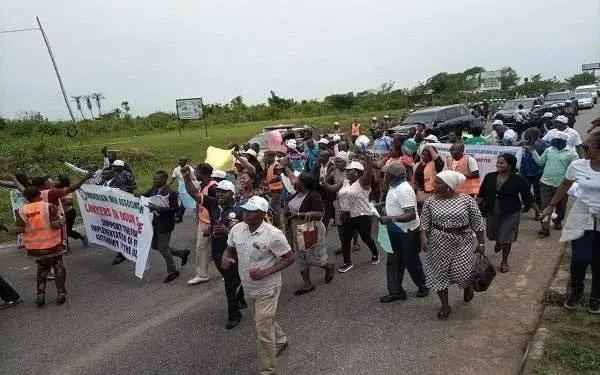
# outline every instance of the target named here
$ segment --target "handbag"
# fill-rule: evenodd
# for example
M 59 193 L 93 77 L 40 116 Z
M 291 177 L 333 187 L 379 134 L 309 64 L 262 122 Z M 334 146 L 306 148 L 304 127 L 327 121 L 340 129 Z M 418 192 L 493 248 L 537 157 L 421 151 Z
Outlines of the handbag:
M 296 242 L 298 250 L 302 251 L 306 251 L 310 250 L 317 245 L 318 241 L 318 229 L 315 221 L 310 221 L 310 215 L 309 213 L 308 222 L 296 225 L 295 230 L 295 234 Z
M 473 268 L 471 274 L 471 281 L 474 291 L 478 292 L 482 292 L 486 291 L 489 287 L 492 281 L 496 277 L 496 272 L 494 266 L 490 263 L 488 258 L 484 254 L 476 253 Z

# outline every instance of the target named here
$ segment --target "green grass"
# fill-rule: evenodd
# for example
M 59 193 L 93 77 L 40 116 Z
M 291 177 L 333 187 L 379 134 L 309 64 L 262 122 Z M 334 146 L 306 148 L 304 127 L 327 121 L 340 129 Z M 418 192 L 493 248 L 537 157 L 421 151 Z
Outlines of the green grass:
M 356 118 L 364 124 L 369 124 L 371 116 L 381 116 L 386 113 L 396 117 L 403 111 L 397 111 L 374 112 L 359 114 L 334 115 L 318 117 L 217 125 L 209 126 L 207 139 L 204 128 L 183 129 L 180 137 L 178 130 L 158 130 L 141 134 L 138 130 L 136 135 L 122 133 L 91 134 L 81 127 L 79 135 L 73 139 L 63 136 L 41 136 L 26 138 L 9 138 L 5 148 L 0 143 L 0 175 L 18 170 L 26 172 L 31 176 L 39 175 L 43 173 L 70 173 L 62 163 L 68 161 L 81 166 L 103 162 L 100 150 L 103 145 L 119 150 L 119 157 L 125 160 L 131 165 L 138 183 L 139 192 L 150 187 L 152 172 L 163 169 L 170 173 L 175 166 L 179 155 L 187 155 L 192 163 L 204 162 L 206 148 L 210 145 L 223 148 L 232 140 L 243 144 L 269 124 L 287 123 L 303 125 L 310 124 L 324 131 L 329 130 L 333 122 L 338 121 L 343 127 Z M 9 224 L 13 221 L 7 189 L 0 189 L 0 221 Z M 0 243 L 13 239 L 10 234 L 0 233 Z M 77 176 L 70 174 L 73 179 Z
M 583 311 L 572 313 L 565 313 L 562 319 L 557 321 L 549 327 L 551 333 L 545 345 L 543 358 L 536 367 L 536 374 L 540 375 L 579 374 L 585 375 L 600 374 L 600 317 L 591 315 Z

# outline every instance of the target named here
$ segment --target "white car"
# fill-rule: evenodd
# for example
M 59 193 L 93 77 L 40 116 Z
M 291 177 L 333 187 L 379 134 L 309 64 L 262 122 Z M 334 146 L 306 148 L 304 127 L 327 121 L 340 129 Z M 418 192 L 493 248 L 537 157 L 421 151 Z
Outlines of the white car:
M 575 89 L 575 94 L 589 92 L 592 96 L 594 105 L 595 104 L 596 104 L 598 100 L 598 92 L 599 88 L 596 85 L 592 84 L 591 85 L 587 85 L 579 86 Z
M 588 92 L 581 92 L 579 93 L 575 93 L 575 97 L 577 101 L 579 109 L 588 108 L 593 108 L 594 104 L 594 100 L 592 94 Z

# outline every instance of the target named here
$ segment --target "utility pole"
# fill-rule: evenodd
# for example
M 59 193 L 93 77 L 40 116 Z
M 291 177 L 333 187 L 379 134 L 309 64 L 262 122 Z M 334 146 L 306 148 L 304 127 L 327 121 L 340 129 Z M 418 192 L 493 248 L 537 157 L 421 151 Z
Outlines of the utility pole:
M 50 46 L 49 41 L 42 27 L 39 17 L 36 16 L 36 20 L 48 51 L 48 52 L 58 80 L 63 97 L 71 118 L 74 123 L 76 120 L 67 97 L 65 89 L 55 60 L 54 55 Z

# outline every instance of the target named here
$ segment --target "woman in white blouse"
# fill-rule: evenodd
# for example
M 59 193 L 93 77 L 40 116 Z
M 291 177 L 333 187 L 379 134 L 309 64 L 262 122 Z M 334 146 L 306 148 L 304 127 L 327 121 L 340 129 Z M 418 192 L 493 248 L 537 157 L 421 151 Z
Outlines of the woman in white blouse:
M 578 198 L 574 203 L 564 226 L 560 242 L 572 241 L 572 254 L 570 272 L 570 290 L 564 307 L 569 310 L 575 310 L 583 297 L 584 281 L 588 265 L 591 265 L 592 277 L 590 300 L 588 311 L 593 314 L 600 314 L 600 130 L 591 133 L 582 146 L 585 153 L 585 159 L 578 159 L 572 162 L 566 172 L 565 179 L 557 189 L 548 207 L 543 211 L 541 220 L 550 217 L 557 203 L 564 197 L 576 181 L 577 187 L 575 194 Z
M 372 209 L 369 201 L 369 197 L 373 175 L 372 159 L 368 157 L 363 157 L 362 162 L 354 161 L 349 164 L 346 168 L 346 178 L 337 194 L 339 203 L 342 213 L 342 251 L 344 260 L 344 264 L 337 270 L 343 274 L 353 268 L 351 257 L 351 246 L 352 236 L 355 231 L 359 233 L 364 243 L 368 246 L 372 253 L 371 264 L 379 264 L 379 255 L 377 247 L 371 235 L 372 217 Z

